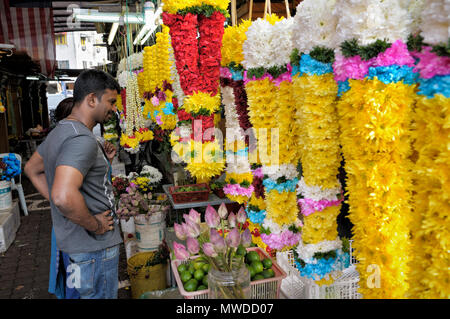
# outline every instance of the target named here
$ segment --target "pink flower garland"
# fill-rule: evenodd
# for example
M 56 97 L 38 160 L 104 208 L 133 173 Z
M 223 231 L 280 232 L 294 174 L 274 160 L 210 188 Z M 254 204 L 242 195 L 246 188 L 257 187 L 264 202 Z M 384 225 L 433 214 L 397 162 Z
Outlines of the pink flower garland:
M 420 60 L 416 67 L 413 71 L 420 72 L 421 77 L 425 79 L 429 79 L 437 75 L 446 75 L 450 74 L 450 57 L 439 56 L 433 52 L 431 52 L 432 48 L 430 47 L 423 47 L 422 52 L 413 52 L 413 56 L 419 58 Z
M 407 45 L 400 40 L 397 40 L 385 51 L 379 54 L 378 56 L 366 61 L 359 56 L 355 56 L 348 58 L 336 53 L 335 61 L 333 64 L 334 75 L 335 81 L 344 81 L 348 79 L 357 79 L 362 80 L 369 73 L 369 67 L 387 66 L 396 65 L 405 65 L 413 68 L 415 61 L 407 49 Z
M 262 171 L 262 167 L 260 167 L 254 170 L 252 170 L 252 172 L 253 176 L 259 178 L 263 178 L 264 176 L 263 172 Z
M 312 199 L 307 198 L 303 198 L 298 200 L 298 203 L 301 207 L 301 213 L 305 216 L 307 216 L 315 212 L 324 210 L 326 208 L 332 206 L 338 206 L 343 200 L 344 199 L 336 200 L 332 200 L 332 201 L 324 199 L 325 200 L 316 201 Z
M 223 78 L 232 79 L 232 74 L 227 67 L 220 67 L 220 77 Z
M 301 233 L 294 233 L 290 230 L 286 230 L 280 234 L 272 234 L 268 235 L 263 233 L 261 234 L 261 238 L 265 244 L 274 249 L 280 250 L 287 246 L 293 246 L 297 244 L 301 239 Z
M 238 184 L 228 184 L 223 187 L 223 190 L 226 195 L 227 194 L 235 196 L 241 195 L 250 198 L 254 190 L 254 188 L 251 184 L 249 188 L 246 188 L 242 187 Z

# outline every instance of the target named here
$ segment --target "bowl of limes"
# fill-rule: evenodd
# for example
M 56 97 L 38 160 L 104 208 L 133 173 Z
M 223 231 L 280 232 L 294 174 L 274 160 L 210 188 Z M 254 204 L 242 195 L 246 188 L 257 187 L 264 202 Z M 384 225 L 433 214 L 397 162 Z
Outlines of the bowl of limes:
M 252 294 L 252 299 L 272 299 L 279 298 L 279 295 L 282 279 L 286 278 L 286 274 L 278 264 L 270 258 L 268 254 L 262 249 L 258 247 L 253 247 L 249 248 L 239 247 L 235 253 L 244 257 L 244 261 L 249 270 L 251 278 Z M 208 274 L 211 267 L 204 258 L 198 256 L 194 256 L 187 260 L 172 260 L 171 265 L 181 295 L 188 299 L 208 299 Z
M 255 281 L 265 279 L 267 279 L 275 277 L 275 271 L 272 269 L 273 263 L 271 259 L 265 256 L 260 256 L 256 250 L 251 250 L 246 253 L 245 258 L 245 262 L 248 269 L 251 277 L 251 281 Z
M 186 263 L 182 263 L 177 266 L 177 271 L 180 279 L 186 292 L 190 292 L 206 290 L 208 289 L 208 279 L 207 275 L 211 266 L 203 259 L 203 258 L 199 257 L 195 259 L 187 261 Z

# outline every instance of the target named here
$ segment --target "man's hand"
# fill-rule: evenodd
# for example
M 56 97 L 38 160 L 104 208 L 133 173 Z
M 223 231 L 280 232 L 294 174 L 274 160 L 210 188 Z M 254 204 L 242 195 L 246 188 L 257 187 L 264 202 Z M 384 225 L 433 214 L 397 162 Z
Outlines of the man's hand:
M 98 230 L 94 232 L 97 235 L 101 235 L 105 233 L 114 229 L 114 224 L 113 217 L 111 216 L 107 216 L 109 215 L 111 211 L 109 210 L 102 213 L 93 216 L 97 219 L 97 222 L 100 226 Z
M 107 141 L 105 141 L 103 146 L 106 154 L 107 156 L 109 161 L 112 162 L 117 152 L 117 150 L 115 146 L 111 143 Z

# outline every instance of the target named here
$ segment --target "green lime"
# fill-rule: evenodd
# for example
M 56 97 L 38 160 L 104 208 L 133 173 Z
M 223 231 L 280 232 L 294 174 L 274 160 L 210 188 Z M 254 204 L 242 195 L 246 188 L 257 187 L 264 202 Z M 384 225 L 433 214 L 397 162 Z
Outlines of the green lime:
M 211 264 L 204 264 L 201 269 L 202 269 L 205 274 L 209 272 L 211 266 L 209 265 Z
M 208 277 L 209 276 L 205 275 L 202 280 L 202 285 L 206 286 L 207 288 L 208 286 Z
M 193 264 L 190 264 L 188 268 L 188 271 L 193 275 L 196 269 L 195 268 Z
M 272 266 L 272 260 L 270 258 L 266 258 L 262 260 L 263 265 L 265 269 L 270 269 Z
M 269 278 L 275 277 L 275 273 L 273 269 L 267 269 L 268 274 L 269 272 L 270 277 Z
M 252 262 L 250 266 L 254 269 L 255 273 L 256 274 L 257 274 L 261 273 L 264 269 L 263 265 L 261 261 L 255 261 L 253 262 Z
M 200 281 L 202 280 L 204 276 L 204 272 L 200 269 L 197 269 L 194 273 L 194 277 L 196 280 Z
M 259 254 L 255 251 L 251 251 L 247 253 L 246 258 L 246 259 L 250 264 L 255 261 L 259 261 L 260 259 Z
M 184 288 L 187 292 L 191 292 L 196 290 L 198 285 L 198 281 L 195 279 L 190 279 L 184 284 Z
M 203 285 L 199 285 L 197 288 L 197 291 L 204 290 L 208 289 L 207 288 L 207 287 Z
M 245 247 L 244 247 L 241 245 L 239 245 L 236 251 L 236 255 L 244 256 L 246 255 L 246 251 Z
M 195 262 L 194 264 L 194 268 L 197 270 L 202 268 L 205 263 L 203 262 Z
M 260 274 L 256 274 L 254 278 L 254 281 L 258 280 L 265 279 L 263 275 Z
M 186 271 L 181 272 L 180 277 L 181 281 L 184 283 L 185 283 L 191 279 L 192 278 L 192 274 L 188 271 L 184 270 Z
M 250 273 L 250 277 L 253 278 L 255 275 L 256 274 L 254 268 L 250 266 L 248 268 Z
M 275 274 L 274 273 L 272 269 L 267 269 L 263 270 L 262 274 L 264 277 L 264 278 L 268 279 L 266 278 L 270 278 L 274 277 Z
M 187 268 L 186 264 L 180 264 L 177 268 L 178 272 L 181 274 L 182 272 L 187 270 Z

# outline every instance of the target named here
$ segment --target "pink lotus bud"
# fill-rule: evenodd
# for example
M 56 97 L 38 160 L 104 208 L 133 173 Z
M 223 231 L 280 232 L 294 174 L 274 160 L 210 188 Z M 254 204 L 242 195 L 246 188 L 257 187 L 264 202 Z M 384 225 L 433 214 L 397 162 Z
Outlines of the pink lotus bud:
M 241 237 L 241 243 L 245 248 L 250 247 L 252 240 L 252 238 L 250 230 L 247 227 L 242 234 Z
M 236 216 L 232 211 L 228 216 L 228 224 L 229 228 L 233 228 L 236 227 Z
M 217 228 L 220 222 L 220 218 L 216 211 L 212 206 L 208 205 L 208 206 L 206 209 L 205 216 L 205 220 L 207 224 L 210 228 Z
M 174 223 L 174 230 L 177 237 L 178 238 L 181 240 L 185 240 L 187 236 L 186 231 L 185 224 L 180 224 Z
M 215 229 L 211 228 L 210 231 L 210 241 L 213 245 L 216 252 L 224 252 L 226 248 L 225 241 L 224 239 Z
M 223 203 L 219 206 L 218 213 L 221 219 L 226 219 L 226 218 L 228 214 L 228 213 L 225 203 Z
M 229 247 L 232 247 L 237 248 L 239 245 L 241 238 L 240 239 L 240 234 L 237 228 L 233 228 L 228 234 L 226 238 L 226 242 Z
M 188 219 L 188 220 L 185 225 L 186 229 L 187 236 L 193 238 L 197 238 L 200 234 L 200 225 L 196 223 L 195 223 Z
M 188 215 L 186 214 L 183 216 L 186 222 L 189 220 L 190 220 L 194 223 L 200 224 L 201 220 L 201 215 L 196 210 L 192 209 L 191 209 Z
M 237 218 L 237 222 L 241 224 L 244 224 L 246 222 L 247 216 L 245 211 L 243 207 L 241 206 L 240 210 L 238 211 Z
M 198 239 L 188 237 L 186 241 L 188 251 L 193 255 L 197 254 L 199 251 L 200 247 L 199 246 L 199 242 L 196 240 Z
M 204 243 L 202 247 L 204 254 L 210 257 L 217 257 L 217 253 L 215 252 L 214 247 L 212 243 Z
M 183 260 L 188 259 L 190 255 L 189 254 L 184 245 L 174 242 L 173 245 L 175 255 L 177 259 Z

